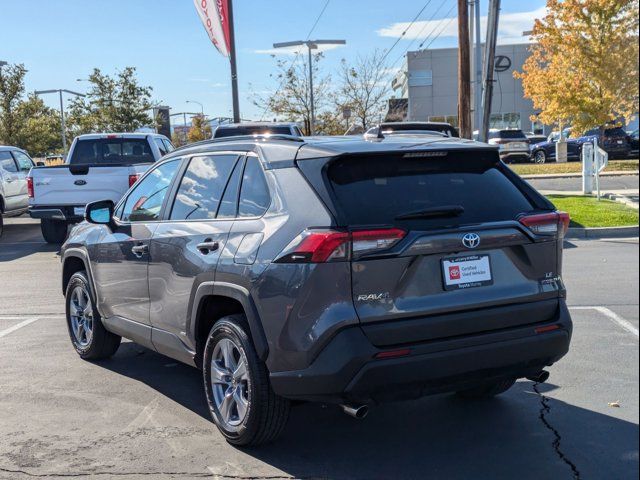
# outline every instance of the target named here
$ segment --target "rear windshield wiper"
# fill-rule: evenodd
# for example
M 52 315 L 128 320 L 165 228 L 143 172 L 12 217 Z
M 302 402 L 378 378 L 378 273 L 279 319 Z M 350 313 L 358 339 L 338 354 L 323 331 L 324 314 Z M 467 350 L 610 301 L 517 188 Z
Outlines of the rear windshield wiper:
M 451 217 L 458 216 L 464 213 L 465 210 L 463 206 L 459 205 L 445 205 L 443 206 L 433 207 L 396 216 L 394 220 L 404 220 L 424 218 L 445 217 Z

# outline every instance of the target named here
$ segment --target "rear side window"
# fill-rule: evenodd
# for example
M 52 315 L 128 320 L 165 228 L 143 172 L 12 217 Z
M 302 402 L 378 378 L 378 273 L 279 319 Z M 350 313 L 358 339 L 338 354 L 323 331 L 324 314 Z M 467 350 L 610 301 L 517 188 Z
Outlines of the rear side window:
M 154 141 L 159 150 L 161 156 L 162 156 L 166 155 L 169 151 L 166 146 L 164 142 L 161 138 L 154 138 Z
M 9 151 L 0 151 L 0 166 L 4 171 L 13 173 L 17 173 L 17 167 L 11 154 Z
M 520 214 L 534 209 L 530 201 L 497 167 L 497 162 L 479 159 L 489 153 L 467 152 L 457 153 L 451 152 L 443 158 L 363 157 L 347 157 L 333 162 L 328 169 L 329 182 L 343 222 L 348 226 L 395 225 L 403 228 L 422 230 L 499 221 L 514 220 Z M 455 214 L 446 214 L 424 218 L 402 219 L 397 217 L 417 212 L 451 210 L 451 206 L 459 211 Z
M 68 164 L 111 164 L 128 165 L 140 163 L 152 163 L 154 160 L 150 147 L 146 139 L 137 139 L 106 138 L 102 139 L 80 140 L 76 143 Z
M 270 196 L 266 180 L 258 159 L 255 157 L 248 157 L 243 176 L 239 204 L 238 217 L 258 217 L 263 215 L 269 206 L 270 202 Z
M 172 220 L 185 220 L 212 219 L 216 218 L 218 207 L 232 171 L 238 159 L 238 155 L 213 155 L 192 158 L 182 179 L 176 196 L 170 218 Z

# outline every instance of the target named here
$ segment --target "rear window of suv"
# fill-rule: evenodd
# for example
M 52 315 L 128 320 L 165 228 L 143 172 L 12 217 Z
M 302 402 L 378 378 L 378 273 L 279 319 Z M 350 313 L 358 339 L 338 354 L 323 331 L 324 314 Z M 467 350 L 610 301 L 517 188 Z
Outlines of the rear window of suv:
M 291 135 L 291 129 L 287 126 L 242 126 L 238 127 L 219 127 L 214 134 L 215 138 L 229 137 L 234 136 L 257 135 L 273 134 L 280 135 Z
M 520 130 L 499 130 L 501 131 L 489 132 L 489 139 L 497 138 L 508 139 L 527 140 L 525 134 Z
M 330 164 L 327 173 L 338 211 L 348 226 L 394 225 L 408 229 L 424 230 L 499 221 L 514 220 L 521 214 L 535 209 L 531 202 L 499 168 L 498 163 L 490 160 L 487 153 L 466 151 L 458 153 L 451 152 L 444 158 L 422 158 L 395 156 L 355 157 L 339 159 Z M 462 213 L 411 219 L 397 219 L 400 216 L 423 211 L 451 210 L 451 207 L 462 208 Z
M 102 138 L 104 139 L 95 139 L 79 140 L 74 147 L 69 163 L 73 165 L 84 164 L 109 164 L 128 165 L 142 163 L 153 163 L 154 159 L 149 145 L 147 139 Z

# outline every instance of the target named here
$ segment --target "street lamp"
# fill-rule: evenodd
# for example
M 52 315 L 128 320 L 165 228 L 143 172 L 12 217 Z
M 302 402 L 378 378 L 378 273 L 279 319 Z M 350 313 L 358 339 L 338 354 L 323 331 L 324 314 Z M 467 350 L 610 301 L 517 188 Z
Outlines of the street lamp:
M 305 45 L 308 49 L 309 73 L 309 87 L 310 109 L 311 116 L 310 121 L 310 134 L 314 136 L 315 114 L 313 90 L 312 49 L 318 49 L 318 45 L 346 45 L 346 40 L 307 40 L 305 41 L 296 41 L 277 43 L 273 44 L 273 48 L 284 48 Z
M 203 104 L 197 101 L 191 100 L 186 100 L 186 103 L 194 103 L 200 106 L 201 110 L 201 114 L 204 118 L 204 113 Z
M 85 95 L 83 94 L 65 89 L 55 89 L 51 90 L 43 90 L 35 91 L 35 94 L 38 95 L 54 93 L 58 93 L 59 95 L 60 106 L 61 122 L 61 132 L 63 147 L 63 151 L 65 155 L 67 152 L 65 128 L 64 106 L 63 103 L 63 92 L 66 93 L 81 97 L 85 97 Z

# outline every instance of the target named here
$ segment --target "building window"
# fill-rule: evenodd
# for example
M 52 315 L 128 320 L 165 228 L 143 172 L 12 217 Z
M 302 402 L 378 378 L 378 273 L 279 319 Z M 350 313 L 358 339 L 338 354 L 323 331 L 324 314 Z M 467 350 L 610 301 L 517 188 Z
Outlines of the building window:
M 518 129 L 522 128 L 521 127 L 520 113 L 493 113 L 490 117 L 490 128 L 497 129 L 507 129 L 509 128 Z
M 445 115 L 443 116 L 429 116 L 428 119 L 429 122 L 443 122 L 448 123 L 453 126 L 456 127 L 458 126 L 458 116 L 456 115 Z

